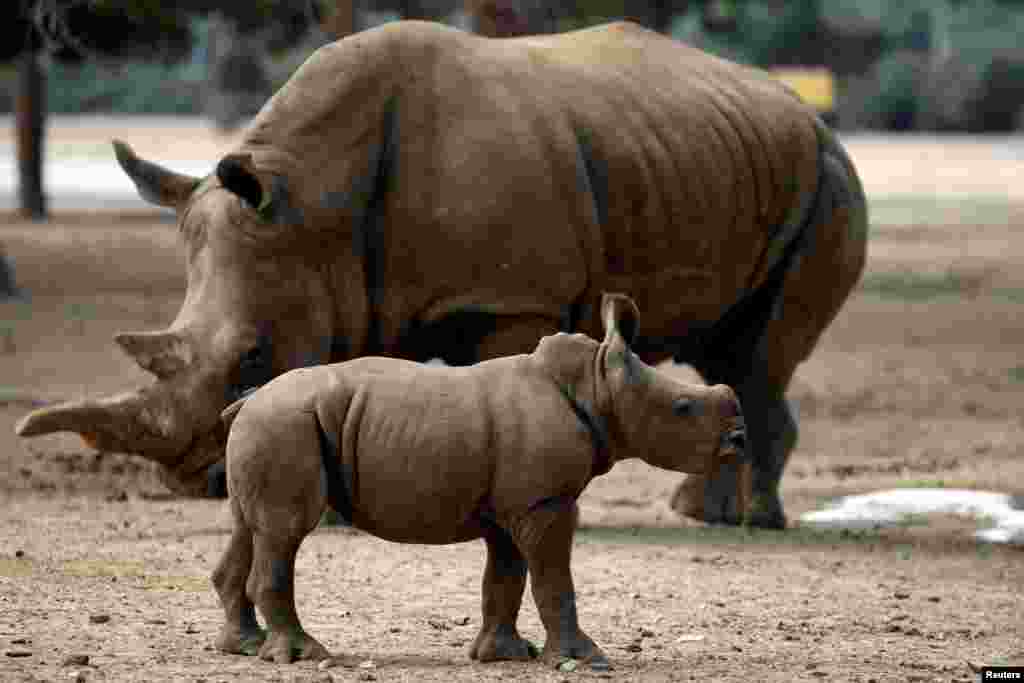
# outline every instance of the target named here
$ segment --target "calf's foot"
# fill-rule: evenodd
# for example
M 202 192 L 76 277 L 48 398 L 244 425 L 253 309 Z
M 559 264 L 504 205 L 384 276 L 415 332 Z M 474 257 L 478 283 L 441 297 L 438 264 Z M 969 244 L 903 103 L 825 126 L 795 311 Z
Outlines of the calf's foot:
M 290 632 L 271 632 L 259 650 L 259 655 L 261 659 L 281 664 L 287 664 L 297 660 L 311 660 L 316 661 L 329 658 L 330 654 L 323 645 L 302 630 Z
M 483 627 L 477 636 L 469 651 L 470 658 L 483 662 L 506 660 L 507 661 L 525 661 L 537 658 L 538 650 L 534 644 L 520 636 L 515 626 L 503 624 L 492 627 Z
M 569 660 L 579 661 L 595 671 L 607 671 L 612 668 L 610 662 L 600 648 L 583 631 L 578 631 L 574 636 L 560 638 L 557 643 L 546 642 L 542 656 L 542 660 L 556 667 Z
M 220 652 L 253 656 L 257 655 L 266 640 L 266 632 L 258 627 L 247 628 L 232 624 L 224 624 L 215 642 L 215 646 Z

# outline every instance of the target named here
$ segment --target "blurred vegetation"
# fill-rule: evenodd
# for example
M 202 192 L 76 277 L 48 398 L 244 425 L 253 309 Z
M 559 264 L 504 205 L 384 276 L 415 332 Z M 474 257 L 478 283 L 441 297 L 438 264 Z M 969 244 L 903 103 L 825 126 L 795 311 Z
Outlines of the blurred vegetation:
M 566 30 L 627 17 L 731 59 L 760 66 L 825 66 L 836 76 L 835 121 L 840 128 L 1006 131 L 1020 127 L 1024 102 L 1024 46 L 1024 4 L 1016 0 L 807 0 L 671 0 L 641 2 L 621 0 L 505 0 L 527 16 L 544 10 L 553 19 L 538 30 Z M 164 3 L 153 0 L 14 0 L 10 6 L 28 8 L 24 16 L 1 20 L 13 10 L 0 10 L 0 63 L 26 44 L 46 48 L 51 112 L 112 111 L 127 113 L 208 114 L 205 102 L 217 79 L 210 75 L 225 56 L 224 45 L 245 43 L 249 61 L 256 52 L 264 63 L 263 99 L 314 47 L 328 39 L 308 40 L 315 21 L 345 5 L 354 16 L 353 30 L 409 15 L 468 26 L 460 0 L 358 0 L 352 4 L 321 0 L 260 0 L 244 3 L 198 0 Z M 0 68 L 0 82 L 12 82 L 12 70 Z M 0 94 L 0 109 L 11 109 L 11 96 Z

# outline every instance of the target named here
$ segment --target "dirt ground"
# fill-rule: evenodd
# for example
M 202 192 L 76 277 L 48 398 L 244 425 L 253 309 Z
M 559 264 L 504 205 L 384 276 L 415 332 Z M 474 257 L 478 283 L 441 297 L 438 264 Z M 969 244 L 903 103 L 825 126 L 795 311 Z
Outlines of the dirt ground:
M 479 624 L 479 584 L 485 554 L 482 542 L 446 547 L 398 546 L 346 529 L 326 528 L 308 538 L 299 556 L 298 607 L 308 629 L 341 659 L 326 672 L 308 663 L 280 666 L 211 650 L 222 616 L 207 577 L 227 541 L 229 521 L 221 502 L 173 499 L 157 482 L 149 465 L 130 457 L 93 452 L 69 435 L 20 440 L 11 433 L 17 419 L 39 402 L 132 388 L 147 380 L 110 342 L 116 331 L 157 329 L 171 321 L 183 293 L 183 270 L 173 225 L 150 214 L 63 215 L 44 227 L 0 215 L 0 238 L 31 301 L 0 306 L 0 681 L 179 681 L 433 681 L 613 679 L 627 681 L 974 681 L 969 664 L 1024 664 L 1024 560 L 1020 549 L 978 544 L 970 535 L 983 521 L 911 519 L 900 528 L 852 533 L 795 528 L 782 533 L 714 529 L 676 518 L 665 501 L 681 476 L 626 462 L 592 484 L 584 496 L 574 564 L 582 625 L 607 650 L 615 668 L 610 674 L 550 671 L 538 664 L 476 664 L 464 654 Z M 883 225 L 873 230 L 869 273 L 790 391 L 801 416 L 801 439 L 782 491 L 791 520 L 839 495 L 896 486 L 968 487 L 1024 495 L 1024 366 L 1020 312 L 1024 296 L 1024 206 L 986 224 Z M 544 634 L 528 595 L 520 623 L 524 635 L 540 643 Z

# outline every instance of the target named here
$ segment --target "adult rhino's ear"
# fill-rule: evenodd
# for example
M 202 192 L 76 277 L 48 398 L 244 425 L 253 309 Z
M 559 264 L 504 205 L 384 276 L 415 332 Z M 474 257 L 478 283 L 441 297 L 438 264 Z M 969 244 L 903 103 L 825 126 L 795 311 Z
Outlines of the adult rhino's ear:
M 155 205 L 176 208 L 185 203 L 199 184 L 201 180 L 192 176 L 171 171 L 155 163 L 139 158 L 133 151 L 129 145 L 119 140 L 114 140 L 112 143 L 117 161 L 126 174 L 130 177 L 142 198 Z
M 294 208 L 289 195 L 287 182 L 284 176 L 272 174 L 257 174 L 250 154 L 232 154 L 223 158 L 217 165 L 216 174 L 223 187 L 239 197 L 265 221 L 273 223 L 302 223 L 302 214 Z
M 605 333 L 604 343 L 609 344 L 620 343 L 628 347 L 632 347 L 637 339 L 639 310 L 631 298 L 623 294 L 611 293 L 605 293 L 602 298 L 601 310 Z
M 180 373 L 194 361 L 191 347 L 187 340 L 176 332 L 144 332 L 140 333 L 119 333 L 113 338 L 124 352 L 136 361 L 141 368 L 153 374 L 160 379 L 166 379 Z
M 253 169 L 251 155 L 242 155 L 232 154 L 222 159 L 217 165 L 216 174 L 222 185 L 227 189 L 238 196 L 254 210 L 259 208 L 264 200 L 264 191 L 260 181 Z

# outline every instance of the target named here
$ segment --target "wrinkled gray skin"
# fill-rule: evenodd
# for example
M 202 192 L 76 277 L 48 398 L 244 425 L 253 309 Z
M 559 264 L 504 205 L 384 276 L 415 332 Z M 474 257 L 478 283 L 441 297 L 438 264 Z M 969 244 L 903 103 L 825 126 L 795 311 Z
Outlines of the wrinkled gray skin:
M 444 544 L 484 538 L 489 552 L 482 587 L 482 626 L 468 653 L 479 661 L 531 659 L 538 651 L 518 634 L 516 623 L 527 576 L 547 635 L 542 658 L 553 664 L 576 658 L 599 670 L 610 666 L 605 654 L 579 627 L 570 561 L 578 498 L 591 479 L 607 471 L 618 460 L 635 457 L 669 470 L 705 474 L 744 460 L 745 432 L 738 401 L 729 387 L 684 384 L 646 365 L 630 351 L 623 336 L 636 330 L 636 306 L 625 296 L 607 295 L 603 305 L 608 332 L 601 344 L 584 335 L 559 333 L 542 339 L 532 354 L 504 357 L 461 368 L 432 366 L 398 359 L 373 357 L 290 371 L 224 411 L 224 420 L 231 424 L 227 447 L 227 476 L 235 527 L 230 543 L 212 577 L 227 617 L 216 646 L 228 653 L 256 654 L 279 663 L 328 657 L 328 651 L 301 627 L 294 604 L 294 563 L 300 544 L 330 505 L 357 527 L 393 542 Z M 266 633 L 257 623 L 256 606 L 267 625 Z
M 161 463 L 168 487 L 199 496 L 221 489 L 225 435 L 218 419 L 222 409 L 245 392 L 290 369 L 370 355 L 426 360 L 439 356 L 454 366 L 530 351 L 541 337 L 562 330 L 601 335 L 597 311 L 602 291 L 627 292 L 645 314 L 645 329 L 634 350 L 649 365 L 672 358 L 695 366 L 708 382 L 734 386 L 744 407 L 752 442 L 755 504 L 750 523 L 771 528 L 786 524 L 777 488 L 797 430 L 784 396 L 796 366 L 807 357 L 861 275 L 866 247 L 866 205 L 855 171 L 835 138 L 800 100 L 763 72 L 726 62 L 626 22 L 544 37 L 488 39 L 425 22 L 395 22 L 320 48 L 270 100 L 246 131 L 238 147 L 206 178 L 184 176 L 137 157 L 124 144 L 116 144 L 117 159 L 147 200 L 176 209 L 188 257 L 188 289 L 180 312 L 165 332 L 117 335 L 119 346 L 157 379 L 139 391 L 45 408 L 27 416 L 16 428 L 22 436 L 74 430 L 98 448 L 141 455 Z M 676 497 L 674 509 L 710 521 L 737 523 L 735 475 L 689 478 Z

